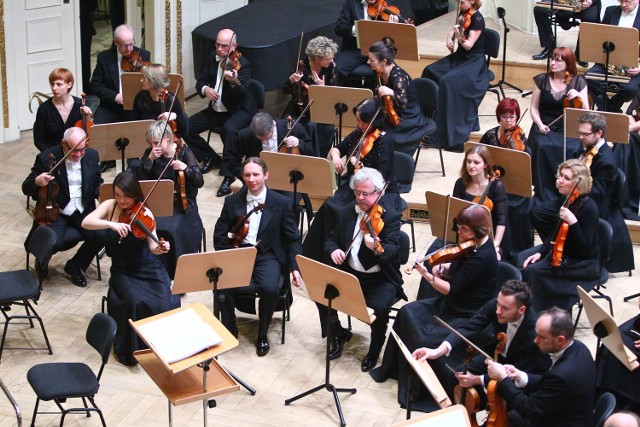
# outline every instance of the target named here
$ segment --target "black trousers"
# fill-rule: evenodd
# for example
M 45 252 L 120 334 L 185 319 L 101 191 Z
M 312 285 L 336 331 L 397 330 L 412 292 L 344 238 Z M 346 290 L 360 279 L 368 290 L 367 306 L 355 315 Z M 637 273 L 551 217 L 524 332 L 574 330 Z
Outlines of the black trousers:
M 640 88 L 640 74 L 630 78 L 629 84 L 618 84 L 620 90 L 608 100 L 606 110 L 610 112 L 620 112 L 623 104 L 635 98 Z M 588 92 L 593 96 L 596 106 L 600 111 L 604 111 L 604 97 L 606 96 L 606 92 L 603 81 L 587 79 Z M 588 70 L 588 73 L 596 73 L 605 74 L 605 67 L 601 64 L 596 64 Z
M 128 121 L 130 114 L 131 110 L 124 110 L 122 106 L 116 106 L 114 107 L 101 104 L 97 109 L 94 116 L 94 124 L 107 124 Z
M 553 35 L 553 31 L 551 17 L 551 9 L 542 7 L 534 7 L 534 17 L 538 31 L 540 46 L 544 48 L 548 47 L 550 39 Z M 584 22 L 600 23 L 599 9 L 597 5 L 593 5 L 587 9 L 577 13 L 566 11 L 554 11 L 559 26 L 564 29 L 570 29 L 569 20 L 574 17 Z M 579 60 L 579 40 L 576 45 L 575 54 Z

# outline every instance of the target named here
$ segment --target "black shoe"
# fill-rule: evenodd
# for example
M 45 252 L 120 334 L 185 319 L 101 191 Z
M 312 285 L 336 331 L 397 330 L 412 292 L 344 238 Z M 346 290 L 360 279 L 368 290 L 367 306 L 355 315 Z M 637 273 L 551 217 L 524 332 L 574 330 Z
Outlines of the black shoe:
M 69 260 L 65 265 L 64 270 L 70 277 L 73 284 L 79 287 L 87 287 L 87 281 L 79 267 L 73 261 Z
M 222 197 L 227 195 L 231 193 L 231 190 L 230 185 L 234 182 L 235 178 L 231 177 L 225 177 L 220 186 L 217 192 L 217 197 Z
M 351 331 L 345 329 L 339 333 L 335 336 L 331 338 L 331 342 L 329 355 L 329 359 L 332 360 L 336 359 L 340 357 L 343 351 L 345 343 L 351 339 L 353 335 Z
M 549 54 L 549 52 L 548 48 L 544 48 L 540 53 L 532 56 L 532 59 L 535 60 L 543 60 L 547 58 Z
M 376 365 L 378 360 L 379 354 L 380 353 L 372 354 L 368 353 L 362 361 L 361 364 L 361 368 L 362 372 L 367 372 L 374 368 Z
M 115 168 L 116 166 L 116 161 L 114 160 L 110 161 L 104 161 L 100 163 L 99 167 L 101 172 L 103 173 L 107 171 L 108 169 Z
M 219 168 L 221 164 L 221 159 L 218 155 L 214 153 L 214 155 L 206 158 L 203 162 L 203 164 L 200 170 L 202 174 L 205 174 L 209 172 L 213 169 L 215 168 Z
M 266 336 L 262 337 L 259 337 L 257 342 L 256 349 L 256 354 L 260 357 L 262 357 L 268 354 L 270 350 L 270 347 Z
M 585 61 L 581 61 L 577 60 L 576 63 L 579 66 L 584 68 L 588 68 L 589 67 L 589 63 Z

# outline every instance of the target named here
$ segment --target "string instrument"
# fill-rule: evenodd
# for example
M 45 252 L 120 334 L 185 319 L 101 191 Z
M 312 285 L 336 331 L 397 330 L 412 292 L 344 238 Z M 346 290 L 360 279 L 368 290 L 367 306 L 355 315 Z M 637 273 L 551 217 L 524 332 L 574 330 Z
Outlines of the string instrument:
M 294 84 L 294 89 L 292 93 L 297 106 L 301 108 L 308 103 L 308 89 L 309 85 L 304 82 L 301 78 L 298 82 Z M 304 74 L 306 68 L 303 60 L 301 60 L 302 44 L 303 43 L 304 31 L 301 31 L 298 54 L 296 63 L 296 67 L 295 74 Z
M 356 171 L 363 167 L 362 159 L 367 156 L 373 147 L 373 145 L 382 132 L 378 129 L 370 132 L 374 122 L 381 110 L 380 106 L 376 111 L 373 117 L 369 123 L 363 134 L 347 158 L 350 160 L 355 158 L 354 170 Z
M 382 95 L 382 100 L 387 118 L 393 127 L 398 126 L 400 122 L 400 118 L 395 109 L 393 102 L 393 95 Z M 376 93 L 382 85 L 382 78 L 383 68 L 381 67 L 376 70 L 378 84 L 376 89 Z
M 131 227 L 131 231 L 135 238 L 142 240 L 146 239 L 148 237 L 164 249 L 166 249 L 166 243 L 162 238 L 158 239 L 154 233 L 153 233 L 156 227 L 156 222 L 152 215 L 150 210 L 141 202 L 136 200 L 134 204 L 129 209 L 122 209 L 118 218 L 118 222 L 123 223 L 127 223 Z
M 250 220 L 250 216 L 255 213 L 259 212 L 265 208 L 265 204 L 259 203 L 246 214 L 240 217 L 237 221 L 233 228 L 229 231 L 228 235 L 229 241 L 230 246 L 234 248 L 238 248 L 246 237 L 249 231 Z
M 55 221 L 60 216 L 60 210 L 56 201 L 60 191 L 59 183 L 55 180 L 50 180 L 45 187 L 44 185 L 38 188 L 37 201 L 34 210 L 34 218 L 37 224 L 42 225 L 49 225 Z M 50 153 L 48 157 L 50 170 L 49 174 L 53 173 L 55 165 L 55 157 L 53 153 Z
M 494 182 L 498 180 L 502 176 L 504 176 L 504 169 L 496 165 L 493 166 L 494 174 L 490 179 L 482 195 L 474 197 L 473 202 L 477 204 L 483 205 L 489 209 L 491 212 L 494 206 L 492 200 L 487 197 L 489 191 Z
M 381 218 L 385 211 L 383 207 L 379 203 L 379 202 L 390 182 L 386 182 L 379 194 L 372 206 L 365 212 L 366 214 L 361 220 L 359 224 L 359 230 L 355 235 L 349 244 L 347 249 L 345 251 L 345 257 L 348 255 L 352 248 L 355 240 L 358 236 L 360 231 L 364 231 L 366 228 L 370 235 L 374 240 L 374 252 L 378 254 L 384 253 L 384 249 L 379 241 L 375 240 L 384 227 L 384 222 Z
M 84 112 L 81 112 L 82 116 L 82 119 L 77 121 L 74 126 L 79 127 L 83 129 L 87 135 L 89 135 L 90 130 L 94 123 L 88 117 Z M 81 94 L 81 107 L 86 107 L 86 95 L 83 91 Z M 89 143 L 89 139 L 87 136 L 87 144 Z
M 234 85 L 238 85 L 242 82 L 237 78 L 237 73 L 241 68 L 241 64 L 240 59 L 243 54 L 237 51 L 232 51 L 225 59 L 221 65 L 224 71 L 234 71 L 236 76 L 231 81 Z M 220 77 L 223 78 L 224 74 Z
M 141 55 L 141 51 L 142 47 L 137 50 L 134 49 L 128 56 L 123 56 L 120 64 L 121 68 L 124 72 L 139 72 L 145 65 L 149 65 L 152 63 L 149 61 L 142 60 Z M 144 34 L 143 38 L 141 46 L 144 46 Z
M 370 18 L 374 20 L 390 21 L 391 14 L 397 16 L 400 23 L 406 23 L 414 26 L 414 21 L 410 18 L 405 18 L 400 15 L 400 11 L 397 7 L 392 5 L 388 5 L 385 0 L 376 0 L 375 4 L 368 4 L 367 9 L 367 13 Z
M 578 96 L 571 99 L 567 96 L 563 101 L 563 108 L 568 108 L 583 109 L 584 105 L 582 99 Z M 570 83 L 573 77 L 573 75 L 567 71 L 565 72 L 564 81 L 567 86 Z
M 477 246 L 474 240 L 472 239 L 459 244 L 451 244 L 444 246 L 444 247 L 422 257 L 423 258 L 416 259 L 412 265 L 408 266 L 404 270 L 406 274 L 411 274 L 416 265 L 421 263 L 426 262 L 432 267 L 440 264 L 447 263 L 460 258 L 465 257 L 469 254 L 474 252 L 477 250 Z
M 524 141 L 525 133 L 523 129 L 519 126 L 517 124 L 516 127 L 511 130 L 507 131 L 506 130 L 500 135 L 499 140 L 500 145 L 504 148 L 508 148 L 519 151 L 524 151 L 526 146 Z
M 509 426 L 506 408 L 506 404 L 502 397 L 497 393 L 498 381 L 493 379 L 489 381 L 487 388 L 487 404 L 489 413 L 484 427 L 507 427 Z M 496 334 L 498 342 L 495 349 L 494 356 L 494 361 L 498 363 L 498 357 L 505 349 L 507 341 L 507 335 L 503 332 Z
M 295 122 L 291 123 L 291 119 L 290 115 L 287 119 L 288 123 L 287 122 L 288 131 L 285 135 L 280 143 L 277 148 L 277 151 L 281 153 L 294 154 L 298 155 L 302 154 L 299 147 L 288 147 L 285 142 L 288 137 L 290 136 L 293 129 L 299 122 L 313 103 L 315 100 L 311 99 L 298 117 Z
M 454 26 L 454 30 L 457 34 L 460 43 L 464 43 L 467 39 L 464 33 L 470 26 L 472 17 L 476 10 L 471 6 L 465 13 L 460 13 L 460 3 L 458 3 L 458 10 L 456 22 L 456 25 Z
M 466 388 L 461 386 L 459 384 L 454 387 L 454 397 L 455 403 L 464 406 L 469 416 L 471 427 L 479 427 L 476 415 L 480 410 L 480 397 L 478 391 L 473 387 Z M 463 371 L 462 373 L 466 375 L 468 371 L 468 367 L 476 351 L 470 346 L 467 351 L 467 355 L 465 358 Z
M 590 168 L 594 157 L 598 154 L 598 149 L 596 145 L 594 145 L 580 156 L 580 161 L 581 161 L 589 168 Z
M 562 263 L 564 247 L 569 229 L 569 224 L 561 219 L 558 224 L 554 240 L 550 242 L 553 246 L 550 264 L 554 267 L 559 267 Z M 580 196 L 580 192 L 577 189 L 578 184 L 581 182 L 582 178 L 579 176 L 577 181 L 568 194 L 562 206 L 560 207 L 567 208 Z

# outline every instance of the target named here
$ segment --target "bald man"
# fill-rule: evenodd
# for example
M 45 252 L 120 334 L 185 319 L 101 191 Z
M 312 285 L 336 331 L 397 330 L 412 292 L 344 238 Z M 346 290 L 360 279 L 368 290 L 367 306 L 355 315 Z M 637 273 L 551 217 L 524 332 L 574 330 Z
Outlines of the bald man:
M 634 413 L 628 412 L 620 412 L 610 415 L 612 416 L 608 417 L 604 424 L 604 427 L 640 427 L 640 417 Z

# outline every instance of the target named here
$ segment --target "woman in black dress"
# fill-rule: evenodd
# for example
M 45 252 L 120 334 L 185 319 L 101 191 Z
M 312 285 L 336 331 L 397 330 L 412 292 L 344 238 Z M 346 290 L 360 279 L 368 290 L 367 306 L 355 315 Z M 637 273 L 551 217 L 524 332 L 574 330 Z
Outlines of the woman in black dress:
M 464 144 L 472 131 L 479 130 L 478 113 L 478 108 L 487 90 L 489 81 L 487 72 L 484 48 L 484 37 L 485 21 L 479 10 L 481 6 L 481 0 L 460 0 L 460 13 L 457 24 L 449 31 L 446 41 L 446 46 L 452 53 L 423 69 L 422 77 L 434 80 L 439 86 L 438 110 L 436 116 L 436 125 L 435 142 L 450 151 L 462 152 Z M 458 49 L 454 52 L 456 39 L 458 43 Z
M 196 200 L 198 189 L 204 185 L 204 180 L 192 151 L 180 140 L 176 141 L 170 127 L 165 130 L 165 121 L 155 121 L 148 129 L 146 133 L 146 140 L 150 147 L 145 150 L 138 173 L 139 179 L 157 180 L 168 163 L 172 163 L 162 175 L 162 179 L 169 179 L 174 181 L 174 207 L 172 216 L 162 217 L 157 218 L 157 231 L 159 235 L 169 241 L 173 250 L 169 253 L 163 254 L 161 258 L 171 279 L 174 278 L 178 258 L 184 254 L 194 253 L 199 251 L 202 236 L 203 224 L 200 217 Z M 180 182 L 184 182 L 184 192 L 180 186 Z
M 82 120 L 84 114 L 91 117 L 92 112 L 90 108 L 86 106 L 81 106 L 81 99 L 70 94 L 74 84 L 74 76 L 68 69 L 62 68 L 56 68 L 49 74 L 49 81 L 53 96 L 38 107 L 36 118 L 33 127 L 34 146 L 41 152 L 51 147 L 59 145 L 63 138 L 64 131 L 69 128 L 74 126 L 78 120 Z
M 134 207 L 145 198 L 139 184 L 133 173 L 124 172 L 117 175 L 114 181 L 114 198 L 103 202 L 83 220 L 82 227 L 92 230 L 107 229 L 106 245 L 107 253 L 112 258 L 111 275 L 109 280 L 108 303 L 108 314 L 116 320 L 118 326 L 114 346 L 114 350 L 119 361 L 127 366 L 137 364 L 132 352 L 147 347 L 129 325 L 129 319 L 135 321 L 180 307 L 179 297 L 171 295 L 171 281 L 157 256 L 168 252 L 170 248 L 168 242 L 156 243 L 155 229 L 151 228 L 151 236 L 140 238 L 135 237 L 128 222 L 119 222 L 120 214 L 135 214 Z M 142 215 L 153 218 L 152 214 L 148 209 Z

